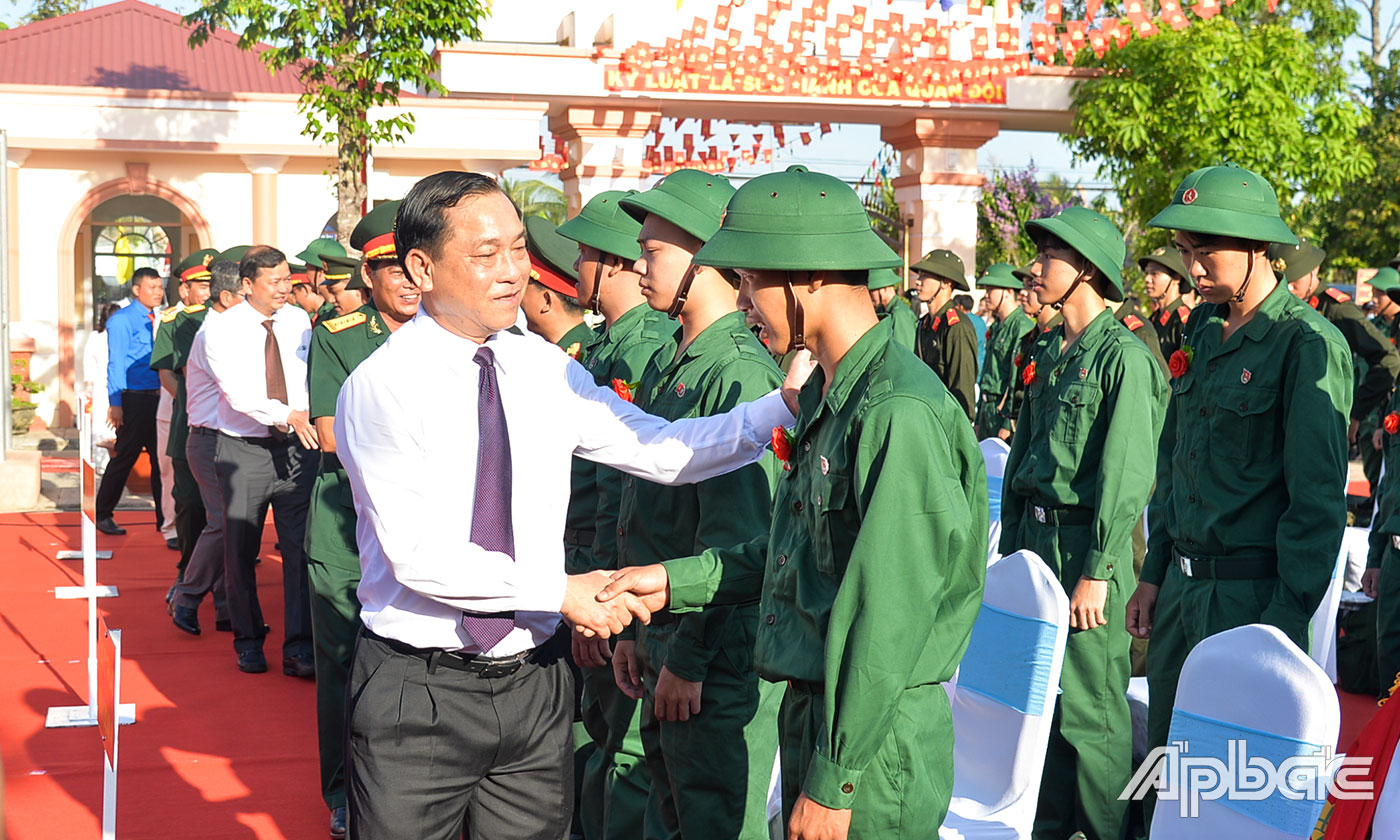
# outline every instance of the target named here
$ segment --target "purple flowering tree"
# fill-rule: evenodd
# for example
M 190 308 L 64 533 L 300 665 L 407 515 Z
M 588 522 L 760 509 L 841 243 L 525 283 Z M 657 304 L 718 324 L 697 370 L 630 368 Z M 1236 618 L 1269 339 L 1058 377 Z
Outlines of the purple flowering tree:
M 1007 262 L 1020 267 L 1031 261 L 1035 254 L 1034 244 L 1023 228 L 1027 221 L 1052 215 L 1064 207 L 1083 203 L 1072 189 L 1056 180 L 1044 185 L 1037 178 L 1034 162 L 1021 170 L 996 170 L 986 181 L 978 206 L 978 236 L 976 252 L 976 269 L 979 274 L 993 263 Z

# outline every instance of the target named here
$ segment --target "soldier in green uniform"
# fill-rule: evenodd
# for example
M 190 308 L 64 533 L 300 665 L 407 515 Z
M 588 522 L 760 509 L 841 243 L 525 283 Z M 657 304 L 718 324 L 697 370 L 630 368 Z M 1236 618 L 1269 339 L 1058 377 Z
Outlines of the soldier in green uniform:
M 1044 340 L 1049 331 L 1060 325 L 1064 319 L 1054 307 L 1042 305 L 1030 286 L 1041 271 L 1038 259 L 1024 267 L 1013 271 L 1013 275 L 1022 282 L 1023 288 L 1018 297 L 1023 312 L 1034 321 L 1034 328 L 1023 335 L 1018 343 L 1013 361 L 1013 371 L 1009 389 L 1000 407 L 1003 425 L 1010 430 L 1013 443 L 1018 421 L 1027 390 L 1026 369 L 1036 356 L 1037 344 Z
M 1174 247 L 1156 249 L 1137 261 L 1144 273 L 1146 290 L 1155 307 L 1151 320 L 1157 335 L 1162 356 L 1169 357 L 1181 346 L 1184 327 L 1191 310 L 1182 297 L 1182 290 L 1191 288 L 1190 280 L 1179 255 Z
M 1364 373 L 1359 369 L 1351 406 L 1351 422 L 1348 438 L 1353 444 L 1357 442 L 1362 421 L 1369 415 L 1383 408 L 1400 372 L 1400 353 L 1370 322 L 1348 294 L 1333 286 L 1320 284 L 1319 272 L 1327 252 L 1305 241 L 1295 244 L 1277 243 L 1269 249 L 1269 259 L 1292 293 L 1317 311 L 1340 331 L 1354 357 L 1365 363 Z
M 306 265 L 294 264 L 289 266 L 291 273 L 290 277 L 292 302 L 304 310 L 313 321 L 313 327 L 318 312 L 324 302 L 316 288 L 313 286 Z
M 1274 189 L 1259 175 L 1231 164 L 1198 169 L 1180 183 L 1169 206 L 1149 223 L 1170 230 L 1203 303 L 1191 313 L 1181 348 L 1171 359 L 1172 397 L 1158 447 L 1157 483 L 1149 510 L 1149 552 L 1125 619 L 1131 635 L 1148 639 L 1149 748 L 1165 745 L 1181 666 L 1194 646 L 1213 633 L 1252 623 L 1273 624 L 1306 651 L 1310 620 L 1330 583 L 1346 523 L 1347 419 L 1351 406 L 1351 357 L 1339 331 L 1276 279 L 1267 259 L 1268 244 L 1298 241 L 1280 217 Z
M 788 683 L 779 719 L 784 810 L 790 838 L 905 838 L 934 836 L 948 809 L 953 779 L 951 710 L 943 682 L 951 678 L 965 650 L 981 603 L 986 564 L 988 505 L 985 466 L 964 409 L 926 366 L 893 340 L 890 327 L 879 322 L 864 288 L 870 268 L 894 267 L 898 260 L 873 233 L 856 192 L 837 179 L 796 166 L 750 180 L 732 198 L 720 230 L 695 256 L 696 263 L 740 271 L 742 306 L 758 310 L 774 350 L 809 347 L 819 365 L 799 394 L 795 429 L 774 429 L 775 454 L 784 462 L 768 534 L 743 546 L 626 570 L 599 597 L 629 590 L 652 597 L 667 593 L 672 612 L 760 600 L 754 666 L 764 680 Z M 803 353 L 792 364 L 810 364 Z
M 183 370 L 194 338 L 203 320 L 209 295 L 211 273 L 207 267 L 219 254 L 213 249 L 202 249 L 187 256 L 175 269 L 181 287 L 185 287 L 187 303 L 183 309 L 170 308 L 162 315 L 163 327 L 155 332 L 150 361 L 151 368 L 160 371 L 163 385 L 171 378 L 174 386 L 167 454 L 171 458 L 173 477 L 171 494 L 174 504 L 176 535 L 180 556 L 177 566 L 176 584 L 181 581 L 200 534 L 206 523 L 203 503 L 185 453 L 185 444 L 188 437 L 188 418 Z M 166 596 L 167 608 L 172 604 L 174 589 L 173 585 Z
M 1116 319 L 1121 323 L 1148 348 L 1163 373 L 1167 374 L 1167 362 L 1162 352 L 1156 331 L 1150 322 L 1150 318 L 1141 310 L 1135 297 L 1128 295 L 1119 305 L 1115 314 Z
M 984 291 L 993 322 L 986 337 L 987 348 L 984 362 L 979 373 L 979 400 L 975 428 L 979 438 L 999 437 L 1008 441 L 1011 435 L 1011 426 L 1002 415 L 1001 406 L 1011 388 L 1011 377 L 1016 373 L 1014 361 L 1023 337 L 1034 330 L 1035 323 L 1016 300 L 1022 288 L 1022 281 L 1014 275 L 1015 269 L 1008 263 L 997 263 L 990 266 L 977 283 Z
M 705 837 L 768 840 L 767 799 L 777 744 L 777 713 L 782 687 L 760 681 L 752 667 L 752 651 L 759 618 L 757 603 L 740 606 L 719 606 L 677 617 L 664 612 L 647 625 L 634 622 L 618 641 L 612 660 L 619 689 L 641 700 L 641 734 L 651 781 L 644 838 L 654 840 Z M 784 378 L 767 350 L 749 329 L 736 303 L 737 275 L 692 263 L 692 255 L 715 234 L 734 189 L 723 176 L 685 169 L 668 174 L 649 191 L 620 200 L 624 210 L 641 222 L 641 290 L 651 308 L 679 319 L 683 329 L 648 362 L 632 400 L 647 412 L 670 420 L 714 415 L 775 390 Z M 624 476 L 619 515 L 618 559 L 621 567 L 653 564 L 713 547 L 726 548 L 768 535 L 772 487 L 781 472 L 776 459 L 769 454 L 760 462 L 697 484 L 670 487 Z
M 578 215 L 561 225 L 557 233 L 578 243 L 579 300 L 604 317 L 605 329 L 596 342 L 586 349 L 586 365 L 598 384 L 626 391 L 636 388 L 648 361 L 675 336 L 676 326 L 663 314 L 646 305 L 634 267 L 642 252 L 638 240 L 641 225 L 617 204 L 627 193 L 609 190 L 592 198 Z M 633 840 L 641 835 L 650 786 L 639 728 L 641 703 L 621 692 L 602 647 L 575 636 L 574 655 L 584 674 L 583 721 L 597 748 L 585 767 L 580 808 L 586 840 Z M 600 464 L 595 466 L 596 505 L 591 533 L 575 535 L 580 539 L 591 537 L 591 542 L 577 551 L 566 544 L 567 571 L 572 574 L 618 567 L 618 539 L 624 535 L 618 520 L 623 474 Z
M 327 256 L 322 257 L 323 273 L 322 287 L 329 291 L 334 304 L 334 310 L 330 315 L 319 318 L 318 323 L 328 317 L 342 317 L 356 312 L 369 301 L 368 289 L 360 276 L 362 264 L 361 260 L 348 257 Z
M 1367 569 L 1362 578 L 1362 587 L 1365 594 L 1377 600 L 1377 656 L 1381 690 L 1384 695 L 1400 672 L 1400 584 L 1400 486 L 1397 482 L 1400 471 L 1400 388 L 1392 391 L 1389 403 L 1380 415 L 1370 443 L 1362 446 L 1363 454 L 1369 449 L 1384 456 L 1385 478 L 1372 484 L 1377 507 L 1371 526 Z M 1380 297 L 1393 305 L 1400 305 L 1400 278 L 1378 275 L 1369 282 L 1384 292 Z M 1395 275 L 1396 269 L 1387 267 L 1379 270 Z
M 1400 314 L 1400 306 L 1387 293 L 1394 288 L 1400 288 L 1400 272 L 1393 268 L 1384 267 L 1377 270 L 1373 276 L 1366 281 L 1374 289 L 1375 313 L 1370 320 L 1382 335 L 1389 339 L 1392 346 L 1396 346 Z
M 1035 837 L 1058 840 L 1080 831 L 1090 840 L 1120 840 L 1127 832 L 1128 802 L 1117 797 L 1131 778 L 1132 728 L 1127 699 L 1130 640 L 1123 623 L 1126 598 L 1133 584 L 1133 534 L 1152 491 L 1153 467 L 1139 455 L 1153 447 L 1162 424 L 1168 395 L 1165 374 L 1107 303 L 1124 298 L 1121 270 L 1126 251 L 1122 235 L 1105 217 L 1087 208 L 1071 206 L 1052 217 L 1029 222 L 1026 229 L 1037 244 L 1041 271 L 1031 288 L 1042 304 L 1058 304 L 1064 322 L 1043 336 L 1027 369 L 1027 395 L 1005 472 L 1000 552 L 1005 555 L 1027 548 L 1037 553 L 1057 576 L 1070 598 L 1070 628 L 1035 822 Z
M 322 256 L 346 257 L 347 253 L 342 245 L 334 238 L 318 237 L 310 242 L 295 258 L 305 264 L 308 281 L 315 292 L 322 297 L 322 302 L 312 318 L 313 324 L 333 314 L 335 310 L 334 304 L 324 283 L 324 269 L 322 263 Z
M 918 298 L 928 306 L 928 313 L 919 320 L 916 335 L 916 354 L 933 370 L 963 408 L 969 420 L 974 420 L 977 374 L 977 336 L 974 326 L 956 310 L 953 299 L 955 290 L 969 291 L 970 287 L 962 260 L 950 250 L 938 249 L 930 252 L 909 268 L 918 276 Z
M 902 295 L 898 294 L 898 289 L 902 281 L 894 270 L 882 269 L 871 272 L 869 289 L 872 303 L 880 320 L 891 319 L 896 341 L 914 351 L 918 319 L 914 312 Z
M 1382 417 L 1389 409 L 1383 406 L 1367 415 L 1358 429 L 1356 444 L 1360 452 L 1364 474 L 1370 486 L 1372 504 L 1379 499 L 1381 469 L 1384 458 L 1384 445 L 1382 429 Z M 1374 290 L 1375 313 L 1369 320 L 1379 334 L 1388 340 L 1392 347 L 1396 346 L 1396 321 L 1400 314 L 1400 305 L 1388 295 L 1389 289 L 1400 288 L 1400 272 L 1385 266 L 1365 282 Z M 1366 511 L 1357 511 L 1358 515 L 1363 521 L 1367 520 Z
M 321 788 L 324 800 L 331 813 L 331 836 L 344 836 L 346 812 L 344 741 L 345 735 L 345 694 L 354 643 L 360 625 L 357 593 L 361 572 L 356 536 L 356 519 L 350 485 L 336 453 L 334 426 L 337 396 L 348 375 L 418 311 L 420 291 L 398 263 L 392 231 L 398 200 L 379 204 L 357 224 L 351 235 L 351 246 L 363 253 L 363 261 L 344 282 L 351 288 L 371 291 L 371 300 L 353 312 L 321 321 L 313 330 L 308 362 L 310 413 L 321 443 L 321 458 L 310 501 L 305 538 L 314 647 Z M 326 256 L 328 275 L 345 259 Z

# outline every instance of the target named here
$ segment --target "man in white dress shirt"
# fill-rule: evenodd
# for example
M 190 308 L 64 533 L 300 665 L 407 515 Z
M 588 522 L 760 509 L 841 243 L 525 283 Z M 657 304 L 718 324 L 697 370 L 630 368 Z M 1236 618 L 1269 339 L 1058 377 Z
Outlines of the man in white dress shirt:
M 204 328 L 207 364 L 220 390 L 216 471 L 224 504 L 225 588 L 239 669 L 248 673 L 266 672 L 267 664 L 262 648 L 267 630 L 256 590 L 255 566 L 268 507 L 272 510 L 282 557 L 284 612 L 283 672 L 293 677 L 314 677 L 308 581 L 303 550 L 305 523 L 316 466 L 317 434 L 309 419 L 306 363 L 311 324 L 304 310 L 286 305 L 290 294 L 290 269 L 283 253 L 269 246 L 252 246 L 243 257 L 238 268 L 246 301 Z
M 520 213 L 491 178 L 467 172 L 443 172 L 418 182 L 399 207 L 395 229 L 399 259 L 423 292 L 421 311 L 353 372 L 340 392 L 335 428 L 338 451 L 353 487 L 363 577 L 358 590 L 363 625 L 350 676 L 349 767 L 350 837 L 449 840 L 461 834 L 464 817 L 473 839 L 562 838 L 568 830 L 573 800 L 571 731 L 574 697 L 560 617 L 580 631 L 606 636 L 620 631 L 632 614 L 649 619 L 647 604 L 632 600 L 623 611 L 603 611 L 595 597 L 608 572 L 570 576 L 564 571 L 563 530 L 574 454 L 662 483 L 691 483 L 752 463 L 764 452 L 774 426 L 793 422 L 789 405 L 811 365 L 800 360 L 782 390 L 717 416 L 667 424 L 597 386 L 584 368 L 539 337 L 509 334 L 530 271 Z M 558 417 L 571 418 L 562 434 Z

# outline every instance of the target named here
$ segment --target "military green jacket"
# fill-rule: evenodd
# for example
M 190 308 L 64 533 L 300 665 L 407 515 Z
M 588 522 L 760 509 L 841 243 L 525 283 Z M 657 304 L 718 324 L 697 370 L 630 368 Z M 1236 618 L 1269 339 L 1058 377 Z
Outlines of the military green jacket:
M 995 320 L 988 331 L 986 352 L 983 365 L 979 373 L 979 389 L 983 397 L 999 397 L 1009 390 L 1011 380 L 1015 372 L 1015 359 L 1022 337 L 1034 329 L 1036 323 L 1017 305 L 1006 318 Z
M 876 307 L 877 316 L 882 320 L 890 319 L 892 323 L 894 340 L 912 351 L 915 347 L 918 319 L 913 310 L 903 297 L 897 295 L 891 302 L 888 307 Z
M 1307 302 L 1339 330 L 1353 354 L 1361 358 L 1366 364 L 1365 377 L 1356 383 L 1351 410 L 1352 419 L 1362 419 L 1385 404 L 1400 372 L 1400 356 L 1391 342 L 1375 328 L 1347 294 L 1334 287 L 1326 286 L 1319 289 Z
M 933 370 L 962 407 L 971 421 L 975 416 L 975 399 L 977 376 L 977 339 L 975 327 L 954 308 L 953 302 L 949 301 L 943 307 L 919 320 L 916 335 L 916 354 Z
M 1172 397 L 1158 447 L 1156 488 L 1149 511 L 1149 549 L 1139 580 L 1160 586 L 1174 560 L 1173 549 L 1191 558 L 1276 558 L 1280 582 L 1261 619 L 1284 630 L 1293 639 L 1305 638 L 1307 624 L 1330 583 L 1347 519 L 1346 488 L 1348 469 L 1347 423 L 1352 387 L 1350 354 L 1339 332 L 1279 282 L 1250 320 L 1222 343 L 1222 330 L 1228 306 L 1203 303 L 1192 312 L 1184 340 L 1193 358 L 1186 373 L 1172 380 Z
M 1153 316 L 1152 325 L 1157 335 L 1162 355 L 1168 359 L 1181 347 L 1184 328 L 1192 309 L 1185 304 L 1181 297 L 1177 297 Z
M 1130 569 L 1133 558 L 1132 533 L 1151 495 L 1154 473 L 1149 455 L 1161 430 L 1168 397 L 1167 380 L 1147 349 L 1106 309 L 1063 352 L 1064 325 L 1054 327 L 1036 347 L 1034 374 L 1006 465 L 1001 514 L 1002 524 L 1001 553 L 1008 554 L 1020 549 L 1020 526 L 1031 504 L 1052 508 L 1081 508 L 1092 512 L 1092 543 L 1080 575 L 1101 580 L 1112 579 L 1116 563 Z
M 1024 380 L 1024 370 L 1035 357 L 1040 343 L 1044 341 L 1048 333 L 1063 322 L 1062 315 L 1056 314 L 1044 327 L 1040 327 L 1035 320 L 1031 318 L 1032 328 L 1019 339 L 1012 361 L 1011 376 L 1009 388 L 1002 401 L 1001 411 L 1004 428 L 1013 428 L 1018 420 L 1024 402 L 1027 389 Z
M 1150 323 L 1148 317 L 1137 306 L 1134 300 L 1128 299 L 1121 303 L 1116 313 L 1117 320 L 1130 330 L 1132 334 L 1145 344 L 1158 363 L 1162 372 L 1167 374 L 1168 368 L 1167 361 L 1162 351 L 1156 331 Z
M 308 360 L 309 412 L 312 419 L 334 416 L 339 391 L 351 372 L 389 338 L 390 330 L 372 302 L 344 316 L 319 321 L 313 330 Z M 356 535 L 356 517 L 350 483 L 335 453 L 321 453 L 319 470 L 314 483 L 307 517 L 305 547 L 308 556 L 318 562 L 358 573 L 360 568 Z
M 572 462 L 570 501 L 566 511 L 564 539 L 566 546 L 566 566 L 570 571 L 587 569 L 588 561 L 584 558 L 591 553 L 594 536 L 597 502 L 596 480 L 597 468 L 594 462 L 575 457 Z M 585 322 L 581 322 L 559 339 L 556 344 L 579 363 L 587 362 L 589 350 L 600 337 L 600 333 Z
M 600 386 L 610 387 L 616 378 L 631 384 L 639 383 L 648 361 L 677 334 L 680 325 L 643 303 L 625 313 L 601 334 L 598 340 L 587 350 L 586 366 Z M 618 470 L 595 463 L 596 508 L 593 518 L 595 533 L 591 557 L 585 559 L 592 564 L 590 569 L 577 568 L 567 569 L 571 573 L 617 568 L 618 515 L 621 498 L 623 474 Z
M 772 490 L 782 470 L 771 452 L 757 463 L 698 484 L 666 486 L 624 475 L 619 514 L 618 566 L 648 565 L 700 553 L 710 547 L 729 548 L 769 534 Z M 754 400 L 781 386 L 783 376 L 765 348 L 745 326 L 743 312 L 733 312 L 710 325 L 677 355 L 679 335 L 662 346 L 645 368 L 635 403 L 651 414 L 671 420 L 720 414 L 743 402 Z M 681 616 L 661 664 L 683 680 L 703 681 L 729 621 L 753 619 L 736 617 L 737 606 L 715 606 L 697 614 Z
M 1393 559 L 1400 559 L 1400 546 L 1395 546 L 1395 540 L 1400 534 L 1400 491 L 1396 479 L 1400 466 L 1400 435 L 1387 432 L 1383 436 L 1384 474 L 1376 491 L 1377 505 L 1369 536 L 1369 547 L 1367 568 L 1380 568 L 1387 555 Z M 1380 428 L 1384 429 L 1384 417 L 1389 414 L 1396 414 L 1396 423 L 1400 425 L 1400 388 L 1392 392 L 1389 404 L 1386 409 L 1377 419 Z
M 673 611 L 760 599 L 754 667 L 767 681 L 800 680 L 822 686 L 826 721 L 802 787 L 812 799 L 831 808 L 849 808 L 859 791 L 863 772 L 899 717 L 900 700 L 906 689 L 949 680 L 957 668 L 981 605 L 988 540 L 988 494 L 984 462 L 965 412 L 914 356 L 893 342 L 890 327 L 881 323 L 863 335 L 840 361 L 828 387 L 825 372 L 818 368 L 801 392 L 790 455 L 776 492 L 770 533 L 745 546 L 667 562 Z
M 335 306 L 333 303 L 324 303 L 316 312 L 312 318 L 313 326 L 317 325 L 322 321 L 334 316 Z
M 1383 337 L 1387 338 L 1392 346 L 1397 345 L 1396 337 L 1397 333 L 1395 320 L 1378 315 L 1374 315 L 1369 318 L 1371 323 Z
M 166 452 L 169 457 L 184 460 L 189 424 L 187 409 L 187 394 L 184 371 L 193 342 L 208 312 L 206 305 L 200 304 L 174 312 L 168 320 L 164 320 L 153 341 L 150 365 L 153 370 L 171 370 L 177 381 L 177 390 L 172 400 L 171 423 Z

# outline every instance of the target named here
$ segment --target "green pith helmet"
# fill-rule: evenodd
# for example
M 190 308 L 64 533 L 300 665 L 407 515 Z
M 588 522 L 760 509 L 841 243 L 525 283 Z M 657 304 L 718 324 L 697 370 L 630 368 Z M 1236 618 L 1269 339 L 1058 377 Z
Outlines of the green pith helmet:
M 719 230 L 727 204 L 736 191 L 725 176 L 691 169 L 680 169 L 664 177 L 648 191 L 628 195 L 619 201 L 621 208 L 640 224 L 648 214 L 653 214 L 675 225 L 705 243 Z
M 1148 269 L 1149 264 L 1155 263 L 1177 277 L 1182 284 L 1183 291 L 1193 289 L 1194 285 L 1177 249 L 1173 247 L 1167 248 L 1158 248 L 1138 260 L 1138 265 L 1145 273 Z
M 1085 207 L 1073 206 L 1065 208 L 1052 217 L 1030 221 L 1026 225 L 1027 231 L 1047 233 L 1059 239 L 1079 254 L 1105 275 L 1111 287 L 1106 296 L 1109 301 L 1121 301 L 1123 297 L 1122 265 L 1126 257 L 1126 246 L 1122 235 L 1113 223 L 1101 214 Z
M 1389 293 L 1392 289 L 1400 289 L 1400 271 L 1392 267 L 1379 268 L 1376 273 L 1366 282 L 1379 292 Z
M 393 200 L 377 205 L 357 223 L 350 236 L 350 245 L 354 249 L 362 252 L 362 258 L 368 261 L 385 260 L 397 260 L 394 233 L 396 212 L 402 200 Z
M 1010 289 L 1018 291 L 1022 289 L 1023 285 L 1017 274 L 1017 269 L 1008 263 L 996 263 L 989 266 L 977 282 L 979 288 L 984 290 L 994 288 Z
M 901 278 L 893 269 L 883 268 L 869 271 L 868 287 L 871 291 L 896 286 L 901 283 Z
M 1032 270 L 1037 260 L 1033 260 L 1020 268 L 1013 269 L 1012 275 L 1022 283 L 1021 289 L 1025 288 L 1025 284 L 1031 282 L 1034 278 Z
M 782 271 L 859 270 L 900 267 L 902 261 L 871 228 L 869 217 L 857 194 L 850 186 L 831 176 L 795 164 L 783 172 L 761 175 L 740 187 L 729 202 L 720 228 L 693 257 L 694 264 L 721 268 Z
M 1247 240 L 1295 245 L 1299 241 L 1282 220 L 1276 194 L 1272 186 L 1258 174 L 1232 163 L 1195 170 L 1178 185 L 1170 205 L 1149 221 L 1149 226 L 1209 235 L 1236 237 Z
M 641 224 L 619 206 L 620 199 L 638 194 L 635 190 L 623 191 L 610 190 L 600 193 L 592 198 L 583 208 L 579 214 L 558 227 L 557 233 L 578 243 L 593 247 L 604 253 L 615 255 L 627 261 L 626 268 L 641 257 L 641 249 L 637 239 Z
M 1400 269 L 1400 253 L 1396 253 L 1398 254 L 1389 262 L 1388 267 L 1398 269 Z
M 236 263 L 241 263 L 241 261 L 246 254 L 253 246 L 249 245 L 237 245 L 222 252 L 218 255 L 218 259 L 225 260 Z
M 1303 239 L 1295 245 L 1274 244 L 1269 247 L 1267 254 L 1271 267 L 1284 278 L 1286 283 L 1292 283 L 1318 268 L 1326 258 L 1326 252 Z
M 540 216 L 531 216 L 524 219 L 526 234 L 526 245 L 533 261 L 543 262 L 547 268 L 577 284 L 578 280 L 578 273 L 573 266 L 578 253 L 575 242 L 559 234 L 554 223 Z
M 318 237 L 310 242 L 303 251 L 295 255 L 296 259 L 314 268 L 321 266 L 321 256 L 326 255 L 344 257 L 348 254 L 344 248 L 335 238 Z
M 910 266 L 911 270 L 952 282 L 955 288 L 965 291 L 971 291 L 971 286 L 967 278 L 964 263 L 955 253 L 947 249 L 935 249 Z
M 209 264 L 220 256 L 218 250 L 207 248 L 193 252 L 186 257 L 176 266 L 175 276 L 180 282 L 199 281 L 208 281 L 212 278 L 208 268 Z
M 367 290 L 360 269 L 361 259 L 341 256 L 323 255 L 321 261 L 324 271 L 324 278 L 321 283 L 322 286 L 331 286 L 341 282 L 346 282 L 345 290 Z

